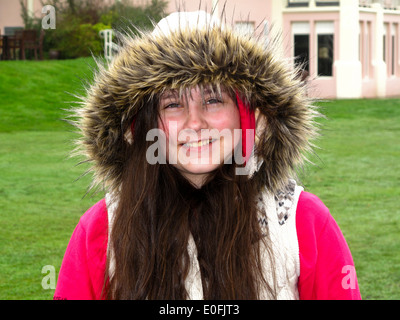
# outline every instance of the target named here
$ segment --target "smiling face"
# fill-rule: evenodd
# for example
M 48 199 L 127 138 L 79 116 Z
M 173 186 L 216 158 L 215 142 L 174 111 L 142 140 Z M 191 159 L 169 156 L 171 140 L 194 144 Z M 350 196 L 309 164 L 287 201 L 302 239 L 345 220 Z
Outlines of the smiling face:
M 165 132 L 167 139 L 166 154 L 168 162 L 173 165 L 190 181 L 196 186 L 200 187 L 208 175 L 222 164 L 231 161 L 234 150 L 238 146 L 240 139 L 240 128 L 240 117 L 238 108 L 235 102 L 227 92 L 222 89 L 220 93 L 210 88 L 204 88 L 203 92 L 198 86 L 189 90 L 180 96 L 178 92 L 173 90 L 165 92 L 161 97 L 159 106 L 160 112 L 159 128 Z

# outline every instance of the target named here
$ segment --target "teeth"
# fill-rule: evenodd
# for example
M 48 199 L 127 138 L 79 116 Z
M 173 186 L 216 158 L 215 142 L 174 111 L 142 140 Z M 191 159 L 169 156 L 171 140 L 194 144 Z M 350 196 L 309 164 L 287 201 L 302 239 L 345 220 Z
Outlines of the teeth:
M 211 143 L 216 140 L 204 140 L 197 142 L 193 142 L 185 143 L 184 146 L 187 147 L 191 148 L 200 147 L 207 145 Z

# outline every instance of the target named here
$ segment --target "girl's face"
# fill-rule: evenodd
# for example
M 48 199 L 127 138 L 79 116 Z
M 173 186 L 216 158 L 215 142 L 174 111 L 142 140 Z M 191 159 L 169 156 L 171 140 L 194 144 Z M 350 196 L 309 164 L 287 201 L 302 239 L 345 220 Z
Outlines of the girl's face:
M 197 187 L 201 187 L 209 173 L 215 170 L 222 164 L 232 159 L 232 155 L 240 140 L 240 130 L 240 117 L 237 105 L 227 92 L 222 89 L 220 94 L 215 90 L 204 88 L 203 94 L 199 88 L 195 87 L 179 97 L 178 92 L 171 90 L 164 93 L 160 100 L 160 113 L 159 128 L 165 132 L 167 140 L 166 151 L 167 161 L 174 166 L 190 181 Z

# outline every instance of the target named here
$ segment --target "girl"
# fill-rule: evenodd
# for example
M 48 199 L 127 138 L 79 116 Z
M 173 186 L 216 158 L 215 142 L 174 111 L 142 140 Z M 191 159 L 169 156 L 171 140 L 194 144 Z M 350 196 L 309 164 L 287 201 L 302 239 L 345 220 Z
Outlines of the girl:
M 306 89 L 290 66 L 275 54 L 271 44 L 266 48 L 258 39 L 236 33 L 203 12 L 172 14 L 160 22 L 152 33 L 142 33 L 140 37 L 125 36 L 118 56 L 106 67 L 101 67 L 80 108 L 76 112 L 76 125 L 83 134 L 79 144 L 88 161 L 93 163 L 94 179 L 93 186 L 103 186 L 107 195 L 83 215 L 70 240 L 59 275 L 54 299 L 361 299 L 351 254 L 340 230 L 328 210 L 316 196 L 306 192 L 293 180 L 296 170 L 311 147 L 310 140 L 316 136 L 314 119 L 319 115 L 306 96 Z

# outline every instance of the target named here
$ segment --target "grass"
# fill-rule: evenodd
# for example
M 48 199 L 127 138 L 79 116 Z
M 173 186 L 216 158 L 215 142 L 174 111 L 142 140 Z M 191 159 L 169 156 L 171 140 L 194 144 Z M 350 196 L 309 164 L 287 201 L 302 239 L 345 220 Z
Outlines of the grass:
M 339 224 L 348 242 L 354 258 L 363 298 L 368 299 L 400 299 L 400 293 L 400 211 L 397 203 L 400 197 L 400 145 L 399 141 L 400 125 L 400 99 L 386 99 L 384 100 L 345 100 L 326 103 L 323 110 L 329 119 L 324 124 L 323 136 L 319 144 L 321 148 L 318 153 L 320 160 L 316 160 L 319 168 L 309 168 L 303 181 L 308 190 L 317 194 L 324 201 Z
M 64 116 L 63 110 L 75 99 L 65 92 L 79 93 L 82 87 L 80 78 L 90 78 L 92 62 L 90 58 L 66 61 L 22 61 L 0 62 L 0 220 L 2 231 L 0 235 L 0 299 L 51 299 L 55 290 L 44 290 L 41 283 L 44 276 L 41 272 L 44 266 L 52 265 L 58 273 L 68 240 L 80 217 L 101 195 L 83 198 L 89 181 L 89 176 L 75 181 L 85 169 L 81 166 L 75 167 L 78 159 L 68 159 L 68 153 L 72 148 L 71 141 L 75 136 L 68 125 L 59 120 Z M 400 299 L 400 218 L 398 206 L 400 195 L 400 146 L 399 142 L 400 124 L 400 102 L 395 99 L 378 100 L 344 100 L 321 103 L 323 113 L 327 115 L 328 120 L 322 120 L 324 134 L 317 143 L 321 148 L 313 159 L 317 166 L 308 166 L 302 174 L 302 182 L 306 190 L 317 194 L 329 208 L 345 235 L 355 260 L 361 292 L 364 299 Z
M 83 198 L 89 181 L 88 177 L 75 181 L 82 173 L 84 168 L 75 166 L 77 159 L 68 159 L 68 153 L 71 149 L 71 141 L 75 136 L 68 125 L 61 120 L 65 114 L 64 109 L 70 105 L 65 102 L 75 100 L 68 92 L 78 93 L 82 87 L 80 78 L 87 78 L 90 74 L 90 69 L 93 64 L 92 59 L 80 59 L 68 61 L 45 61 L 41 62 L 23 61 L 0 62 L 0 177 L 0 219 L 2 230 L 0 237 L 0 263 L 2 273 L 0 279 L 0 299 L 51 299 L 55 290 L 44 290 L 41 285 L 42 279 L 46 274 L 41 273 L 43 266 L 52 265 L 58 272 L 69 237 L 83 212 L 98 199 L 90 197 Z

